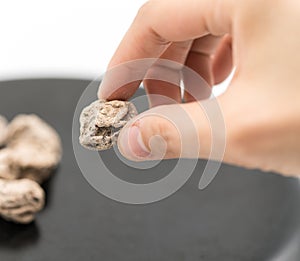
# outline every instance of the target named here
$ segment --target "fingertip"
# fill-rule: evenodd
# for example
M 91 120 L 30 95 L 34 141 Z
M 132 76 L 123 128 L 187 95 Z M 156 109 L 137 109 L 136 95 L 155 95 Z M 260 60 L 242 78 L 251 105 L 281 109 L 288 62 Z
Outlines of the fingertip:
M 142 136 L 140 129 L 136 126 L 132 126 L 123 128 L 119 136 L 118 141 L 118 146 L 119 150 L 123 156 L 131 160 L 137 161 L 146 159 L 146 158 L 150 156 L 150 152 L 148 148 L 146 146 L 143 141 Z

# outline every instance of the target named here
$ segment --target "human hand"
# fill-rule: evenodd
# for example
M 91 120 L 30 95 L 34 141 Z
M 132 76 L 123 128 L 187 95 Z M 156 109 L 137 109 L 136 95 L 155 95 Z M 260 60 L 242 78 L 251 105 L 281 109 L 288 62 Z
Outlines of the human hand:
M 122 63 L 137 59 L 156 57 L 167 59 L 186 65 L 194 70 L 212 86 L 226 79 L 234 64 L 236 70 L 227 92 L 216 98 L 222 112 L 226 129 L 226 146 L 223 161 L 240 166 L 278 172 L 287 175 L 300 175 L 300 78 L 299 74 L 300 56 L 298 49 L 300 45 L 300 3 L 296 1 L 269 1 L 247 0 L 238 2 L 230 0 L 219 1 L 215 0 L 189 0 L 185 1 L 163 0 L 151 0 L 141 8 L 110 62 L 108 70 Z M 132 160 L 151 159 L 159 157 L 160 144 L 156 144 L 156 149 L 148 144 L 151 137 L 158 135 L 164 138 L 166 151 L 163 158 L 175 158 L 186 155 L 181 153 L 180 137 L 175 127 L 163 117 L 148 116 L 128 125 L 121 132 L 118 142 L 119 149 L 124 156 Z M 199 104 L 186 91 L 184 99 L 188 102 L 181 105 L 180 89 L 170 84 L 154 80 L 147 80 L 144 84 L 147 92 L 150 96 L 150 103 L 158 111 L 172 110 L 179 107 L 189 115 L 196 127 L 198 137 L 201 143 L 201 149 L 198 155 L 187 155 L 192 157 L 209 158 L 212 141 L 209 123 L 203 110 L 199 109 Z M 114 91 L 110 82 L 104 80 L 99 90 L 98 98 L 113 99 L 129 99 L 138 87 L 139 83 L 133 82 Z M 164 101 L 151 98 L 151 93 L 166 96 L 179 103 L 166 106 Z M 162 68 L 172 74 L 175 80 L 180 82 L 180 68 Z M 210 94 L 204 93 L 203 100 Z M 191 141 L 191 147 L 196 145 Z

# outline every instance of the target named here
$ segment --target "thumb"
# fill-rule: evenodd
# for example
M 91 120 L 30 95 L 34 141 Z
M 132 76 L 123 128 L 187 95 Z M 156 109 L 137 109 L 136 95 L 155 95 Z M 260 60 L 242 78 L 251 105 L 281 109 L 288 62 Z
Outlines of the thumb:
M 164 105 L 155 107 L 141 114 L 126 125 L 122 130 L 118 139 L 118 146 L 121 153 L 127 158 L 134 161 L 179 158 L 211 158 L 218 159 L 223 156 L 225 143 L 225 127 L 223 117 L 217 99 L 204 101 L 181 104 Z M 217 141 L 215 150 L 220 152 L 212 154 L 213 138 Z

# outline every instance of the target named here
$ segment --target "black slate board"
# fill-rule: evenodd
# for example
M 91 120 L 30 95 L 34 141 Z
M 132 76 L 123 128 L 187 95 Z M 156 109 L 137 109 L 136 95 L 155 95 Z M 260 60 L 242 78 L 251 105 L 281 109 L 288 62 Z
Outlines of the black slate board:
M 67 80 L 41 79 L 0 82 L 0 113 L 10 119 L 18 113 L 36 113 L 56 128 L 62 138 L 64 153 L 62 162 L 55 174 L 44 186 L 47 192 L 47 204 L 34 223 L 25 226 L 12 224 L 0 219 L 0 261 L 96 260 L 115 261 L 169 260 L 173 261 L 186 260 L 224 261 L 241 260 L 266 260 L 295 261 L 300 259 L 300 188 L 298 179 L 285 178 L 275 174 L 255 171 L 224 165 L 215 179 L 205 190 L 200 191 L 196 188 L 200 178 L 197 174 L 203 169 L 205 162 L 200 160 L 192 177 L 177 193 L 162 201 L 153 204 L 136 206 L 117 203 L 97 193 L 87 182 L 82 175 L 76 163 L 72 147 L 72 119 L 77 101 L 89 82 L 85 80 Z M 106 156 L 112 155 L 113 151 L 108 151 Z

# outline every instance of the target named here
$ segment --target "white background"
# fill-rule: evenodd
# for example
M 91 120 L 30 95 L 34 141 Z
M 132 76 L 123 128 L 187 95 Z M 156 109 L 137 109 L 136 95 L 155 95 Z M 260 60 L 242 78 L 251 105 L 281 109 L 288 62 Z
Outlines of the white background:
M 143 4 L 146 0 L 87 0 L 83 1 L 69 0 L 53 0 L 49 1 L 35 0 L 22 0 L 18 1 L 8 0 L 0 0 L 0 30 L 1 34 L 0 49 L 0 80 L 14 78 L 46 76 L 78 77 L 97 77 L 104 71 L 109 60 L 125 32 L 130 25 L 139 7 Z
M 19 78 L 42 77 L 65 77 L 94 79 L 104 72 L 109 61 L 120 41 L 134 18 L 136 13 L 145 0 L 87 0 L 83 1 L 69 0 L 0 0 L 0 80 L 6 80 Z

